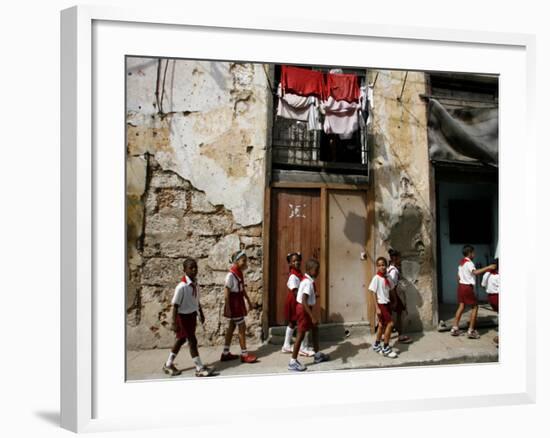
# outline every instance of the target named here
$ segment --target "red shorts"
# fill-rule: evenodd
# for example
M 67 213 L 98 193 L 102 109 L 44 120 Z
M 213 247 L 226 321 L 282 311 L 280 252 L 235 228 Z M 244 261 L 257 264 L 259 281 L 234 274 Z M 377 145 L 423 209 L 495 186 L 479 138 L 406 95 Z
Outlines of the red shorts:
M 297 323 L 297 313 L 296 309 L 297 303 L 295 293 L 289 290 L 288 292 L 285 304 L 284 309 L 285 316 L 287 323 Z
M 391 310 L 391 306 L 388 302 L 388 304 L 377 304 L 381 311 L 380 314 L 377 314 L 379 326 L 380 325 L 384 330 L 388 323 L 392 322 Z
M 227 309 L 224 309 L 224 317 L 235 319 L 236 318 L 242 318 L 246 316 L 247 312 L 245 304 L 244 294 L 240 293 L 230 292 L 229 297 L 229 304 L 230 314 L 227 313 Z
M 488 298 L 488 301 L 494 311 L 495 310 L 497 313 L 499 310 L 499 294 L 497 293 L 490 293 L 492 294 L 487 294 Z
M 459 284 L 457 291 L 458 299 L 458 303 L 462 303 L 468 305 L 478 305 L 477 299 L 474 293 L 474 289 L 473 285 Z
M 197 312 L 194 312 L 190 314 L 178 314 L 176 320 L 176 335 L 177 339 L 187 339 L 195 335 L 196 327 L 197 316 Z
M 311 318 L 308 313 L 304 310 L 304 306 L 298 302 L 296 306 L 296 311 L 298 330 L 301 332 L 306 332 L 312 329 L 314 325 Z

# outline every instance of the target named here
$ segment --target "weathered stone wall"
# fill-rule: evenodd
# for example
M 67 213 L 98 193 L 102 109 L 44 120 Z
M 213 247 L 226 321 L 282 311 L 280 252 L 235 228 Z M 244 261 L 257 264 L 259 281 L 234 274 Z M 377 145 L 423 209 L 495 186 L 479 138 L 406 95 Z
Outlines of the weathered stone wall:
M 229 265 L 229 254 L 240 248 L 246 248 L 250 261 L 246 279 L 251 299 L 261 307 L 250 313 L 247 320 L 251 344 L 261 339 L 261 315 L 263 266 L 262 227 L 267 145 L 271 131 L 272 103 L 267 66 L 259 64 L 172 60 L 159 64 L 157 59 L 129 58 L 127 62 L 127 247 L 128 254 L 127 323 L 127 344 L 129 349 L 169 347 L 175 338 L 170 327 L 170 301 L 175 287 L 183 274 L 183 260 L 190 255 L 198 260 L 202 302 L 208 322 L 197 332 L 201 345 L 217 345 L 223 343 L 223 281 Z M 425 105 L 418 95 L 426 91 L 424 73 L 409 72 L 403 89 L 405 71 L 369 71 L 370 83 L 378 73 L 375 88 L 370 141 L 375 202 L 374 238 L 376 255 L 387 255 L 388 248 L 393 247 L 403 252 L 403 272 L 409 311 L 405 323 L 407 330 L 431 329 L 436 308 L 432 235 L 435 218 L 431 205 Z
M 380 70 L 369 72 L 369 82 L 375 82 L 373 120 L 371 130 L 372 183 L 375 189 L 375 207 L 374 236 L 376 256 L 382 255 L 386 257 L 388 248 L 394 248 L 402 252 L 402 271 L 407 300 L 408 314 L 404 323 L 406 330 L 432 329 L 436 303 L 435 270 L 433 255 L 432 229 L 435 225 L 435 213 L 430 200 L 430 173 L 427 141 L 426 116 L 426 105 L 418 95 L 426 92 L 425 74 L 421 72 L 411 72 Z
M 170 330 L 170 301 L 175 287 L 183 274 L 183 259 L 194 256 L 198 262 L 203 308 L 207 319 L 204 329 L 199 328 L 197 334 L 201 344 L 223 344 L 224 320 L 222 315 L 224 278 L 229 266 L 229 255 L 240 248 L 245 248 L 249 257 L 249 269 L 246 275 L 247 289 L 251 298 L 261 308 L 250 312 L 247 321 L 251 342 L 259 341 L 261 334 L 260 321 L 262 296 L 262 227 L 266 153 L 272 105 L 267 72 L 261 64 L 163 60 L 159 67 L 158 60 L 146 58 L 129 58 L 127 63 L 127 215 L 128 286 L 127 291 L 127 345 L 129 349 L 169 347 L 175 337 Z M 160 92 L 156 96 L 157 82 Z

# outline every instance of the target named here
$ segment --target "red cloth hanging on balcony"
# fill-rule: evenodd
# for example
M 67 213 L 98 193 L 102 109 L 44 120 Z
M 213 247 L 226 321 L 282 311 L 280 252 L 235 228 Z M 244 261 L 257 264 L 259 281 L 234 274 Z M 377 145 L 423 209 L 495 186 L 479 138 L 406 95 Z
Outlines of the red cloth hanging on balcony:
M 358 102 L 360 95 L 360 90 L 357 75 L 353 74 L 343 74 L 329 73 L 327 76 L 327 83 L 325 95 L 327 96 L 331 96 L 337 101 Z
M 302 96 L 315 96 L 321 99 L 325 98 L 324 76 L 322 72 L 291 66 L 283 65 L 281 69 L 281 85 L 284 93 L 288 92 Z

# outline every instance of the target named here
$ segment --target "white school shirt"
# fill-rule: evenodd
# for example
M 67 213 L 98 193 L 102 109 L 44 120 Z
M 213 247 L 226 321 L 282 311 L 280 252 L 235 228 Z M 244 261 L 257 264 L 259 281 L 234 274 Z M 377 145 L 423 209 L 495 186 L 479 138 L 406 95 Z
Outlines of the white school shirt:
M 291 274 L 288 279 L 287 284 L 287 288 L 290 290 L 298 289 L 300 285 L 300 279 L 295 274 Z
M 199 310 L 199 289 L 198 284 L 195 284 L 195 288 L 193 288 L 193 281 L 186 275 L 182 281 L 176 286 L 172 301 L 171 300 L 172 305 L 178 305 L 178 313 L 183 314 L 190 314 Z
M 400 273 L 397 267 L 393 265 L 390 265 L 387 270 L 387 275 L 394 285 L 394 286 L 398 284 L 400 275 Z
M 390 277 L 385 277 L 389 280 L 389 285 L 387 285 L 383 277 L 380 277 L 377 273 L 372 279 L 369 286 L 369 290 L 375 293 L 377 297 L 377 302 L 380 304 L 386 304 L 390 303 L 390 291 L 395 285 Z
M 466 262 L 462 265 L 459 264 L 458 268 L 459 284 L 471 285 L 475 286 L 476 282 L 475 280 L 475 276 L 473 272 L 476 268 L 474 264 L 470 259 L 466 257 Z
M 236 276 L 231 272 L 229 272 L 226 277 L 224 286 L 229 288 L 230 292 L 234 293 L 238 293 L 241 289 L 239 287 L 239 282 Z M 243 281 L 243 288 L 244 286 L 244 279 Z
M 481 285 L 486 289 L 487 294 L 498 294 L 500 289 L 500 279 L 499 274 L 493 274 L 489 272 L 486 272 L 483 277 Z
M 315 291 L 314 284 L 314 280 L 306 273 L 303 280 L 300 282 L 296 299 L 298 303 L 303 304 L 304 295 L 307 295 L 307 304 L 311 306 L 315 305 L 316 301 Z

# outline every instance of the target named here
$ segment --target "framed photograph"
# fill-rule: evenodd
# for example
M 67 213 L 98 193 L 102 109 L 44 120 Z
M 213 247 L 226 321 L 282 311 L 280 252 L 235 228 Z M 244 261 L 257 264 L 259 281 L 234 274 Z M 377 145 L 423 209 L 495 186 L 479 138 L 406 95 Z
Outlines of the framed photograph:
M 272 421 L 297 409 L 311 416 L 365 415 L 374 412 L 530 403 L 535 399 L 534 345 L 532 340 L 534 281 L 515 268 L 535 245 L 535 177 L 528 158 L 536 154 L 532 131 L 534 83 L 534 37 L 527 35 L 379 26 L 367 23 L 291 22 L 273 16 L 228 23 L 222 17 L 76 6 L 62 12 L 62 426 L 77 432 L 181 425 L 182 392 L 185 396 L 186 425 L 229 422 L 242 405 L 229 406 L 220 394 L 242 394 L 247 415 Z

